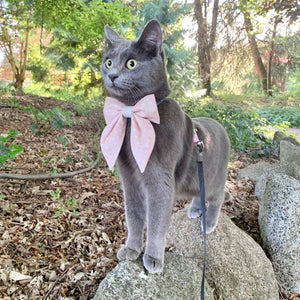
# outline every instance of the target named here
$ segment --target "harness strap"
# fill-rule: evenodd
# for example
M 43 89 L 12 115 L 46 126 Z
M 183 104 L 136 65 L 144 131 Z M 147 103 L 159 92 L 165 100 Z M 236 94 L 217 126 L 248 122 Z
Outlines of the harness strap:
M 200 141 L 197 134 L 197 130 L 195 129 L 194 143 L 197 145 L 199 152 L 197 161 L 198 167 L 198 173 L 199 183 L 200 193 L 201 207 L 202 213 L 203 235 L 203 245 L 204 249 L 203 260 L 203 264 L 201 288 L 201 300 L 204 300 L 204 285 L 205 281 L 206 259 L 206 217 L 205 196 L 204 176 L 203 167 L 203 155 L 204 145 L 203 141 Z
M 166 98 L 164 98 L 156 101 L 158 107 Z

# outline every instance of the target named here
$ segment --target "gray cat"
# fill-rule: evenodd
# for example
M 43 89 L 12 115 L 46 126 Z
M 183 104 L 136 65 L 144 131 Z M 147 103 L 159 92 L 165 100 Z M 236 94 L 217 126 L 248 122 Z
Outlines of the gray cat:
M 166 97 L 171 93 L 166 72 L 164 53 L 162 46 L 162 33 L 160 25 L 156 20 L 152 20 L 145 27 L 138 41 L 129 41 L 121 37 L 109 27 L 105 25 L 105 35 L 109 46 L 104 56 L 101 71 L 105 85 L 110 96 L 129 106 L 133 106 L 146 95 L 154 94 L 157 102 L 160 119 L 160 124 L 152 124 L 156 134 L 156 140 L 151 156 L 144 173 L 141 173 L 133 156 L 130 145 L 130 135 L 131 121 L 128 117 L 124 141 L 117 160 L 117 166 L 121 177 L 125 198 L 125 207 L 128 235 L 125 246 L 120 249 L 117 255 L 120 260 L 136 260 L 142 251 L 144 226 L 146 225 L 147 231 L 146 245 L 143 261 L 145 267 L 151 274 L 163 271 L 165 239 L 171 215 L 175 195 L 184 198 L 189 197 L 193 199 L 188 211 L 188 218 L 198 218 L 201 214 L 197 165 L 198 150 L 193 141 L 195 128 L 200 140 L 204 141 L 204 169 L 207 211 L 207 233 L 211 232 L 216 228 L 220 211 L 224 198 L 224 187 L 230 148 L 229 138 L 224 128 L 214 120 L 207 118 L 200 118 L 192 119 L 184 113 L 175 100 Z

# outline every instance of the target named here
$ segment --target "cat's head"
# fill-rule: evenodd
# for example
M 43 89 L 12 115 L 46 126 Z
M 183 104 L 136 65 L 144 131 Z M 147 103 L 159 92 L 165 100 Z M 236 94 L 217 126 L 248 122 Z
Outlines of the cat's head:
M 137 41 L 129 41 L 120 36 L 113 30 L 109 27 L 105 25 L 105 34 L 108 45 L 108 49 L 103 58 L 101 69 L 102 76 L 109 95 L 116 98 L 124 103 L 128 105 L 134 105 L 138 100 L 147 95 L 151 94 L 155 94 L 157 102 L 170 94 L 170 88 L 168 82 L 165 65 L 164 52 L 162 48 L 162 33 L 160 25 L 158 21 L 152 19 L 145 27 L 140 37 Z

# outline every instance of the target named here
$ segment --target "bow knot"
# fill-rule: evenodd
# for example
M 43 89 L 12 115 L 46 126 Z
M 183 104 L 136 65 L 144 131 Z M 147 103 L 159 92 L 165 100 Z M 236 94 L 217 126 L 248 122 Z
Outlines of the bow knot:
M 113 169 L 122 146 L 125 135 L 127 121 L 126 118 L 131 118 L 131 127 L 130 140 L 132 152 L 141 172 L 143 173 L 146 167 L 155 144 L 155 132 L 151 122 L 159 124 L 160 122 L 156 101 L 154 95 L 148 95 L 143 98 L 134 106 L 127 106 L 116 99 L 108 97 L 106 99 L 103 112 L 107 125 L 104 129 L 101 136 L 101 149 L 110 169 Z
M 126 106 L 122 108 L 122 113 L 125 118 L 132 118 L 132 110 L 133 106 Z

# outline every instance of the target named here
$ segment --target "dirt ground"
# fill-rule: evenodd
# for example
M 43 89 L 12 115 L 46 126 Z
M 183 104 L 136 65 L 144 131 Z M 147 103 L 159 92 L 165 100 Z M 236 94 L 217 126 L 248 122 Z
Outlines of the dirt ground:
M 121 244 L 125 242 L 126 232 L 122 193 L 118 176 L 108 170 L 105 161 L 101 158 L 99 164 L 90 171 L 67 178 L 39 180 L 9 179 L 0 179 L 0 299 L 92 299 L 100 282 L 111 269 L 117 264 L 116 253 Z M 99 111 L 94 110 L 85 115 L 79 115 L 74 108 L 74 104 L 28 94 L 16 96 L 16 103 L 0 101 L 0 135 L 8 134 L 9 129 L 18 129 L 18 136 L 13 139 L 13 143 L 21 143 L 24 150 L 13 160 L 9 160 L 0 168 L 0 172 L 28 175 L 43 173 L 49 174 L 54 173 L 58 174 L 76 171 L 90 166 L 97 157 L 97 146 L 99 137 L 95 137 L 100 130 L 103 119 Z M 277 161 L 277 157 L 254 159 L 249 153 L 235 152 L 232 157 L 228 172 L 227 187 L 233 199 L 224 203 L 223 210 L 233 221 L 238 226 L 244 230 L 260 244 L 260 239 L 257 219 L 259 202 L 254 193 L 254 181 L 242 179 L 237 176 L 240 169 L 262 159 L 273 162 Z M 73 113 L 71 126 L 66 126 L 62 129 L 51 129 L 51 124 L 47 121 L 40 121 L 40 134 L 32 126 L 34 119 L 31 112 L 24 111 L 29 104 L 40 110 L 51 109 L 58 106 Z M 279 289 L 280 299 L 300 299 L 299 295 L 288 295 Z M 174 211 L 183 207 L 187 202 L 179 201 L 175 203 Z M 68 143 L 63 143 L 57 136 L 63 136 L 67 138 Z

